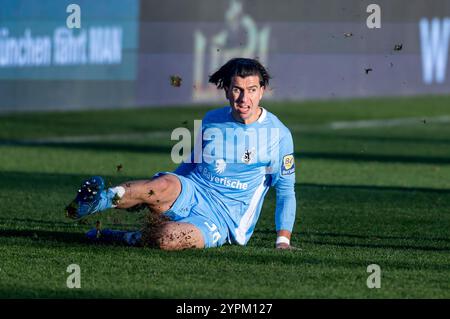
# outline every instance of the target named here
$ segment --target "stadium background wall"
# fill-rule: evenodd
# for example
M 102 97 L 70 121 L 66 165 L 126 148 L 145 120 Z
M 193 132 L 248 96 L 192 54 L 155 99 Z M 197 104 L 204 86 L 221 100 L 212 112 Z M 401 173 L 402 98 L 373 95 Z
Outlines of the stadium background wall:
M 96 108 L 117 108 L 219 103 L 223 100 L 222 93 L 206 84 L 208 75 L 228 59 L 235 56 L 257 57 L 267 66 L 274 77 L 267 98 L 273 100 L 293 100 L 377 96 L 395 96 L 425 94 L 446 94 L 450 92 L 449 56 L 450 20 L 450 2 L 444 0 L 424 1 L 370 1 L 348 0 L 333 1 L 283 0 L 275 2 L 267 0 L 192 0 L 188 1 L 120 0 L 31 0 L 25 1 L 3 0 L 0 5 L 0 111 L 87 109 Z M 66 28 L 67 5 L 77 3 L 81 9 L 81 29 Z M 369 29 L 365 23 L 369 15 L 365 8 L 372 3 L 377 3 L 381 8 L 381 28 Z M 176 87 L 169 84 L 172 74 L 182 77 L 181 86 Z

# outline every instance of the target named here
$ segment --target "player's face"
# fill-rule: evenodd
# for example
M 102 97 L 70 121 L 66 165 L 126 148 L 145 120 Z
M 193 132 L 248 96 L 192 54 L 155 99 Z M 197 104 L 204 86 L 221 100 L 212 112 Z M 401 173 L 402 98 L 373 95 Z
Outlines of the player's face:
M 264 92 L 264 87 L 260 87 L 260 78 L 256 75 L 248 76 L 244 78 L 237 76 L 233 77 L 231 81 L 230 86 L 226 91 L 226 95 L 232 109 L 232 114 L 235 120 L 247 124 L 255 122 L 259 117 L 262 111 L 259 104 Z

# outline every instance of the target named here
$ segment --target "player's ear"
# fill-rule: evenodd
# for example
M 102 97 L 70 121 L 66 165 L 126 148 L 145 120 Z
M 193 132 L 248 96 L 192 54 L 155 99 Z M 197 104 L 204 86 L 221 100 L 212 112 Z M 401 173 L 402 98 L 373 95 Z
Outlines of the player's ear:
M 265 86 L 261 86 L 260 91 L 260 98 L 261 100 L 264 94 L 265 88 Z
M 229 88 L 228 87 L 224 87 L 225 97 L 227 99 L 229 99 L 229 94 L 228 96 L 229 90 Z

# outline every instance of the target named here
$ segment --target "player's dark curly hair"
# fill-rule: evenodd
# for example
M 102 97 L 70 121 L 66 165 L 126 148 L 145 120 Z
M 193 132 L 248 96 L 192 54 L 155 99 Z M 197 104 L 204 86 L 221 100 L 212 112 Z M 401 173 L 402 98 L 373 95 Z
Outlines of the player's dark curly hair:
M 258 61 L 254 59 L 244 58 L 233 58 L 225 64 L 217 71 L 209 77 L 209 82 L 215 84 L 218 89 L 227 88 L 230 86 L 231 80 L 234 76 L 244 77 L 256 75 L 259 76 L 261 86 L 266 87 L 269 83 L 270 76 L 267 71 L 262 64 Z

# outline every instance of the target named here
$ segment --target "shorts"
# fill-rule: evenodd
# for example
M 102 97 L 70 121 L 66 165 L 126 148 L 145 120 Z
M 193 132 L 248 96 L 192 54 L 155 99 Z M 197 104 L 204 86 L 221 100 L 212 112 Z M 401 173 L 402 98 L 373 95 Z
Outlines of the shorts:
M 193 224 L 201 231 L 205 244 L 205 248 L 216 247 L 222 246 L 225 242 L 230 242 L 228 227 L 225 221 L 216 213 L 223 210 L 224 206 L 217 199 L 213 197 L 207 189 L 201 187 L 196 183 L 190 179 L 180 175 L 170 172 L 160 172 L 153 176 L 156 177 L 167 174 L 173 175 L 179 178 L 181 185 L 181 191 L 171 208 L 163 213 L 173 221 Z

